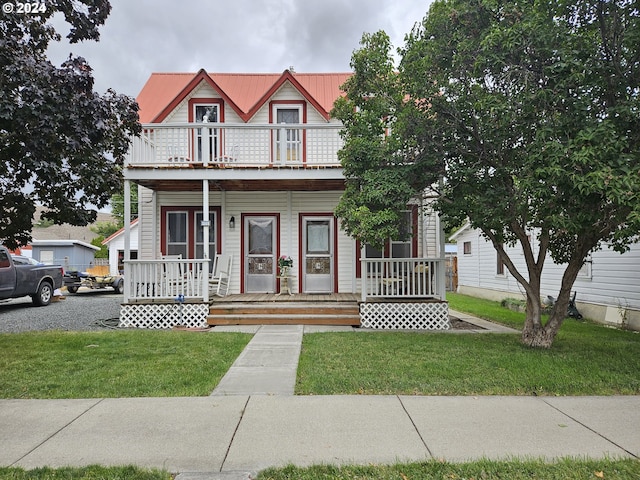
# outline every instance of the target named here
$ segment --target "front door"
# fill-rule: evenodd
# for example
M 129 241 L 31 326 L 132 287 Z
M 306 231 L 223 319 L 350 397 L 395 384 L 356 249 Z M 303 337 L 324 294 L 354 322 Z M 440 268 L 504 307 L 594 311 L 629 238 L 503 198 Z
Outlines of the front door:
M 304 293 L 332 293 L 334 282 L 333 260 L 334 252 L 334 231 L 334 220 L 332 216 L 305 216 L 302 223 L 303 247 L 302 271 Z
M 276 293 L 277 255 L 277 217 L 272 215 L 252 215 L 244 217 L 243 233 L 244 239 L 244 291 L 248 293 Z

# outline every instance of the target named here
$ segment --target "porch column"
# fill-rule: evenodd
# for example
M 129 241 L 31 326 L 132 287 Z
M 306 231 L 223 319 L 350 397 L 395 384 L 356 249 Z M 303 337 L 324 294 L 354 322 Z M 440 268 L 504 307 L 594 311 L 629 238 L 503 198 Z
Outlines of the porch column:
M 130 272 L 131 268 L 129 263 L 130 259 L 130 239 L 131 235 L 130 226 L 130 221 L 131 209 L 130 200 L 131 184 L 130 180 L 125 179 L 124 182 L 124 257 L 124 271 L 125 279 L 129 279 L 131 274 Z M 128 302 L 131 294 L 130 289 L 130 283 L 125 280 L 124 285 L 124 303 Z
M 209 230 L 210 226 L 209 213 L 209 182 L 206 178 L 202 180 L 203 200 L 203 218 L 201 227 L 203 230 L 203 259 L 209 259 Z M 209 280 L 208 282 L 209 274 L 209 263 L 205 263 L 203 266 L 203 271 L 202 294 L 204 303 L 209 301 Z
M 439 250 L 439 267 L 437 270 L 437 276 L 436 280 L 437 284 L 437 290 L 439 293 L 440 300 L 445 301 L 446 299 L 446 295 L 445 252 L 445 235 L 439 212 L 436 216 Z

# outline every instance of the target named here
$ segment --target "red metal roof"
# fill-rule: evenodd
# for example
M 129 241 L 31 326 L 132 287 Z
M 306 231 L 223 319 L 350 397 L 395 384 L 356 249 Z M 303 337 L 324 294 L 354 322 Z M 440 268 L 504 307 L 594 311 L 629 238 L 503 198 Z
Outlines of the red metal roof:
M 287 81 L 295 88 L 327 119 L 336 99 L 344 93 L 339 88 L 351 74 L 347 73 L 294 73 L 286 70 L 281 74 L 269 74 L 249 73 L 241 74 L 225 73 L 209 74 L 203 70 L 196 73 L 153 73 L 139 94 L 137 100 L 140 107 L 140 123 L 149 123 L 162 121 L 187 95 L 203 81 L 211 85 L 246 123 L 266 101 Z

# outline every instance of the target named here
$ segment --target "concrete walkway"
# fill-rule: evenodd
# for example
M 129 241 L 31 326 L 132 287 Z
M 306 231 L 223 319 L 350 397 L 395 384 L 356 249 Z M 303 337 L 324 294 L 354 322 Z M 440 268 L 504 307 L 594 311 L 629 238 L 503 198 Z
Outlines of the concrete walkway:
M 293 395 L 295 385 L 298 362 L 301 349 L 303 333 L 303 325 L 265 325 L 258 327 L 255 334 L 214 390 L 212 395 Z

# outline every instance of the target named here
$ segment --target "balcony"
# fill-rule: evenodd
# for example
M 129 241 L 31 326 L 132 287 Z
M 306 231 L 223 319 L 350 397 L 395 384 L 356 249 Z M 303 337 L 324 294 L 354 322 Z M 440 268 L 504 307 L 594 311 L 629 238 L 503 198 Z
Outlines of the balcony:
M 253 168 L 316 168 L 341 167 L 337 154 L 343 143 L 339 133 L 342 125 L 332 124 L 260 124 L 194 123 L 146 124 L 142 126 L 142 132 L 140 136 L 132 138 L 132 143 L 125 162 L 126 168 Z

